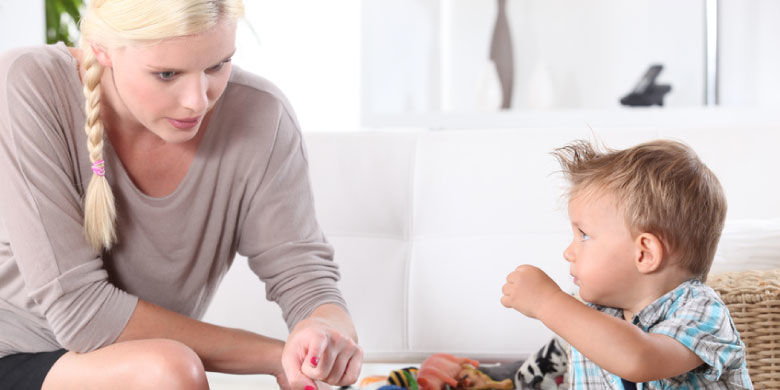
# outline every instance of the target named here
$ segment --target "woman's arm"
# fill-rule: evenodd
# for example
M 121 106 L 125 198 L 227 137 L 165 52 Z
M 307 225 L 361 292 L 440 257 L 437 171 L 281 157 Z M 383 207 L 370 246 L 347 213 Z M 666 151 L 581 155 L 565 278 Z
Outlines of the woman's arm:
M 268 374 L 277 375 L 282 374 L 281 359 L 284 342 L 243 330 L 218 326 L 199 321 L 139 299 L 138 303 L 129 321 L 116 342 L 144 339 L 164 338 L 178 341 L 192 348 L 202 360 L 206 370 L 238 374 Z
M 82 111 L 74 101 L 72 88 L 67 88 L 73 80 L 66 75 L 76 72 L 72 63 L 55 55 L 50 48 L 23 48 L 0 55 L 0 181 L 4 186 L 0 194 L 0 215 L 5 226 L 2 230 L 4 252 L 3 259 L 9 258 L 19 272 L 5 270 L 2 276 L 19 277 L 8 286 L 24 284 L 24 293 L 14 288 L 0 290 L 26 302 L 18 308 L 34 307 L 35 315 L 44 315 L 57 344 L 73 352 L 87 352 L 108 345 L 118 337 L 137 304 L 137 298 L 120 290 L 110 283 L 101 255 L 89 246 L 84 238 L 82 195 L 82 184 L 90 171 L 81 162 L 74 141 L 84 130 L 76 124 L 75 113 Z M 23 344 L 36 339 L 32 336 L 17 341 Z
M 274 135 L 273 142 L 257 142 L 263 145 L 272 145 L 272 149 L 262 153 L 252 152 L 253 158 L 262 160 L 247 163 L 247 167 L 263 175 L 254 175 L 247 185 L 246 212 L 241 218 L 238 252 L 248 258 L 249 266 L 266 285 L 267 299 L 278 303 L 290 330 L 282 359 L 286 375 L 292 387 L 296 389 L 316 388 L 318 379 L 332 385 L 346 385 L 356 382 L 362 363 L 362 352 L 356 341 L 356 331 L 345 308 L 346 304 L 337 285 L 340 275 L 334 256 L 334 249 L 326 240 L 316 218 L 313 195 L 310 183 L 307 157 L 301 133 L 290 109 L 283 100 L 277 100 L 279 119 L 271 122 L 277 129 L 258 134 Z
M 339 330 L 343 335 L 349 337 L 353 342 L 358 342 L 358 337 L 350 315 L 341 306 L 334 304 L 324 304 L 315 309 L 308 318 L 310 320 L 317 320 L 327 324 L 332 327 Z

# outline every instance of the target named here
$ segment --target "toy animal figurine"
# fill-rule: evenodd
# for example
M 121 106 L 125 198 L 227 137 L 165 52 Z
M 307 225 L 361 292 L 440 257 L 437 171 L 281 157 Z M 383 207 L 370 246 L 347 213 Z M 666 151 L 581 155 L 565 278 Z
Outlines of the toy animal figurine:
M 410 390 L 418 390 L 417 376 L 418 370 L 416 367 L 407 367 L 401 369 L 392 371 L 388 377 L 387 381 L 389 385 L 394 385 Z
M 551 341 L 524 362 L 520 367 L 515 375 L 516 383 L 522 382 L 534 389 L 545 390 L 558 390 L 559 380 L 564 380 L 568 370 L 570 350 L 570 345 L 558 337 L 554 337 Z
M 375 390 L 388 384 L 388 376 L 372 375 L 374 376 L 369 376 L 362 379 L 357 387 L 358 389 L 365 390 Z M 347 389 L 353 388 L 350 385 Z
M 479 362 L 469 359 L 442 353 L 438 353 L 430 356 L 423 362 L 418 372 L 417 382 L 422 390 L 441 390 L 446 384 L 455 389 L 458 385 L 458 374 L 461 372 L 463 364 L 469 364 L 475 367 L 479 367 Z
M 457 389 L 472 390 L 488 390 L 492 389 L 499 390 L 511 390 L 515 388 L 513 381 L 511 379 L 507 379 L 500 381 L 496 381 L 475 367 L 467 363 L 462 364 L 462 368 L 458 375 L 458 382 Z

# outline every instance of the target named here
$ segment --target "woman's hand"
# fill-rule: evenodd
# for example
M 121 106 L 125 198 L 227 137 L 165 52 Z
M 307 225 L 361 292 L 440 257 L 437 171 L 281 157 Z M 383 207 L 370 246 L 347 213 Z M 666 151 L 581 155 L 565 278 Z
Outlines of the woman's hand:
M 278 387 L 281 390 L 290 390 L 294 388 L 289 384 L 286 376 L 282 370 L 277 373 L 273 374 L 275 376 Z M 332 387 L 320 381 L 315 381 L 316 389 L 319 390 L 332 390 Z
M 351 321 L 348 316 L 340 307 L 333 305 L 322 305 L 310 317 L 298 323 L 289 336 L 282 355 L 282 366 L 291 390 L 313 390 L 322 385 L 316 381 L 321 381 L 331 385 L 342 386 L 352 384 L 357 381 L 362 364 L 363 354 L 362 350 L 356 343 Z M 277 375 L 277 380 L 282 384 Z

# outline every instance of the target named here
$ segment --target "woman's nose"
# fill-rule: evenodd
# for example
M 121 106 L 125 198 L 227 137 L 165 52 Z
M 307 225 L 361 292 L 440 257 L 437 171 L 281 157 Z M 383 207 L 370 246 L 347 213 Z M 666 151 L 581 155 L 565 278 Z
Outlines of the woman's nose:
M 204 113 L 208 105 L 208 97 L 207 93 L 208 89 L 208 81 L 205 75 L 192 77 L 184 87 L 181 97 L 181 105 L 185 108 L 196 114 L 200 114 Z

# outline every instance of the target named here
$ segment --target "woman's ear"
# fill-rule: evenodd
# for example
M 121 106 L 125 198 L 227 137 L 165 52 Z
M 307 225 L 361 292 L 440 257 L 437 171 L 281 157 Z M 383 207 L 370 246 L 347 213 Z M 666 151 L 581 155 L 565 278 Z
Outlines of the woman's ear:
M 90 47 L 94 54 L 98 62 L 101 66 L 106 67 L 111 67 L 111 59 L 106 49 L 99 45 L 95 44 L 91 44 Z
M 651 273 L 658 270 L 664 260 L 664 247 L 662 242 L 659 237 L 651 233 L 641 233 L 635 238 L 636 252 L 635 264 L 639 272 L 644 274 Z

